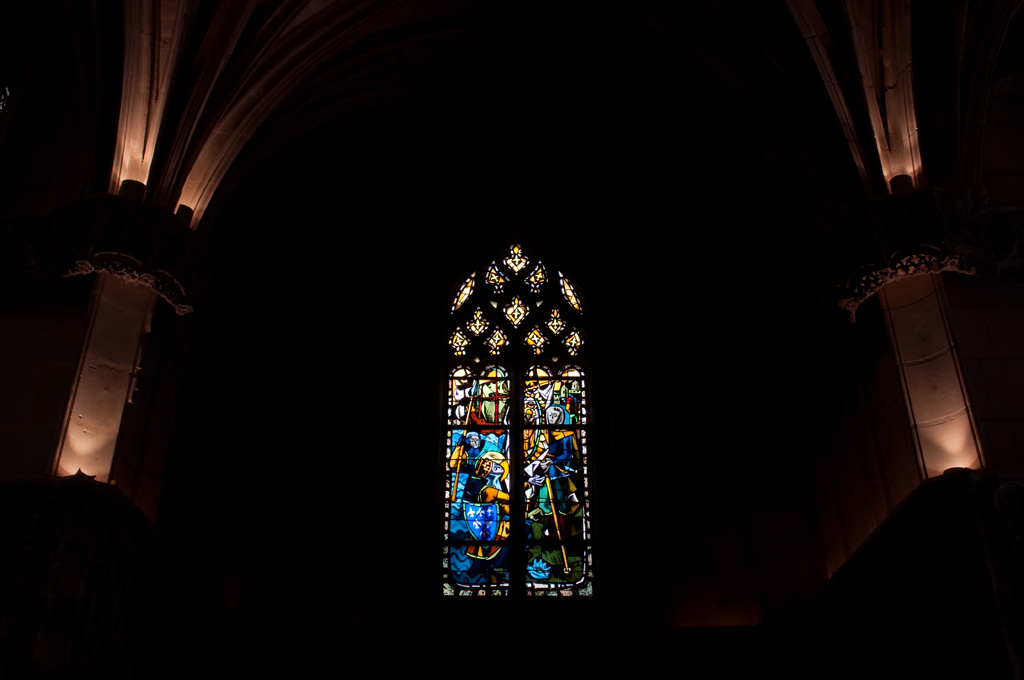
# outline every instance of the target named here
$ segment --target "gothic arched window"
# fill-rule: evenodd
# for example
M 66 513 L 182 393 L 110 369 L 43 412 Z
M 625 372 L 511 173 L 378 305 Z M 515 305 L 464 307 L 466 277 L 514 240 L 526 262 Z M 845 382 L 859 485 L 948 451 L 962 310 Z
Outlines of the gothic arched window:
M 592 595 L 593 561 L 591 540 L 588 441 L 588 374 L 582 362 L 584 339 L 581 298 L 570 279 L 531 257 L 520 245 L 511 245 L 504 256 L 468 276 L 452 295 L 449 345 L 455 357 L 447 369 L 442 481 L 444 514 L 443 591 L 445 595 Z

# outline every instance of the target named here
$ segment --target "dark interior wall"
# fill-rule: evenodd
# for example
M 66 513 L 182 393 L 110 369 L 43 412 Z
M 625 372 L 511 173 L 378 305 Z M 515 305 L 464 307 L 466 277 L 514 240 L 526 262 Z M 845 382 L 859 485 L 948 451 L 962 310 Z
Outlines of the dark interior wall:
M 9 291 L 0 298 L 0 447 L 0 479 L 37 478 L 50 472 L 61 436 L 70 395 L 79 366 L 83 339 L 89 320 L 92 277 L 76 277 L 51 283 L 33 290 Z
M 1024 201 L 1024 137 L 1020 132 L 1024 117 L 1024 47 L 1024 20 L 1019 16 L 1010 26 L 994 74 L 988 110 L 989 118 L 984 140 L 982 178 L 992 205 L 1003 207 L 1020 207 Z
M 812 550 L 811 581 L 821 584 L 846 562 L 888 515 L 920 482 L 919 465 L 896 363 L 876 298 L 871 298 L 858 310 L 856 323 L 844 327 L 833 346 L 828 378 L 821 383 L 817 401 L 804 413 L 800 425 L 801 437 L 806 446 L 809 502 L 813 517 L 809 522 Z
M 1024 294 L 1016 287 L 993 284 L 976 278 L 959 275 L 943 275 L 943 284 L 948 305 L 951 330 L 955 339 L 966 388 L 983 448 L 982 453 L 986 467 L 997 469 L 1011 469 L 1021 466 L 1024 447 L 1024 420 L 1020 415 L 1024 406 L 1020 388 L 1024 373 L 1024 351 L 1020 339 L 1024 330 Z
M 68 2 L 59 7 L 6 3 L 0 9 L 0 60 L 2 71 L 0 86 L 11 90 L 0 120 L 0 138 L 5 156 L 0 166 L 0 204 L 4 215 L 44 215 L 108 188 L 120 101 L 122 62 L 120 34 L 102 35 L 92 33 L 93 21 L 102 26 L 120 26 L 121 6 L 116 3 L 87 4 Z
M 577 280 L 584 299 L 592 380 L 594 511 L 602 615 L 591 622 L 703 626 L 753 624 L 761 620 L 760 587 L 775 587 L 753 576 L 767 562 L 790 564 L 802 546 L 798 516 L 779 522 L 780 542 L 751 551 L 752 514 L 768 523 L 793 483 L 772 447 L 790 429 L 785 415 L 805 398 L 795 318 L 820 301 L 796 286 L 819 242 L 780 176 L 738 142 L 697 135 L 698 122 L 655 107 L 616 111 L 615 122 L 598 113 L 556 134 L 535 120 L 524 126 L 513 116 L 478 124 L 487 134 L 467 136 L 465 117 L 450 109 L 426 106 L 347 117 L 296 141 L 255 171 L 207 224 L 211 273 L 203 304 L 187 322 L 198 340 L 183 386 L 185 400 L 166 484 L 160 524 L 249 613 L 349 624 L 379 625 L 432 620 L 440 597 L 438 480 L 442 367 L 448 358 L 448 308 L 455 285 L 502 253 L 513 238 Z M 739 156 L 747 157 L 743 181 L 732 177 Z M 607 103 L 594 102 L 591 110 L 609 112 Z

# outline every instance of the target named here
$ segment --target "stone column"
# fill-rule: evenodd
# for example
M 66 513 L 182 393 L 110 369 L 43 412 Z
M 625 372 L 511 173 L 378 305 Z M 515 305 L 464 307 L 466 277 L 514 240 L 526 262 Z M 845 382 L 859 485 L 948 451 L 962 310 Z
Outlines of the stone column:
M 60 476 L 82 472 L 104 482 L 109 481 L 115 447 L 125 403 L 130 399 L 141 356 L 142 344 L 148 332 L 157 297 L 149 287 L 128 282 L 101 271 L 96 276 L 90 321 L 76 382 L 69 405 L 66 422 L 56 456 L 54 473 Z
M 971 406 L 950 327 L 940 275 L 934 273 L 905 277 L 889 282 L 878 292 L 893 348 L 895 352 L 911 424 L 915 436 L 923 478 L 936 476 L 950 468 L 980 468 L 982 463 L 982 455 Z

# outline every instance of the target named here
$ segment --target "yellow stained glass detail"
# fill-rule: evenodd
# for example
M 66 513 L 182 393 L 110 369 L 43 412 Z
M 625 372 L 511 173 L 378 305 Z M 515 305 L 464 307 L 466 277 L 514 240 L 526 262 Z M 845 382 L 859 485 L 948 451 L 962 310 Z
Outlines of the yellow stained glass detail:
M 583 343 L 582 337 L 578 331 L 574 329 L 572 332 L 564 341 L 570 355 L 576 355 Z
M 519 297 L 515 296 L 508 305 L 502 309 L 508 319 L 512 322 L 514 326 L 518 326 L 526 317 L 529 313 L 529 309 L 524 305 Z
M 450 344 L 456 356 L 461 356 L 465 355 L 465 349 L 469 344 L 469 340 L 460 330 L 456 330 L 453 334 L 450 340 Z
M 507 280 L 505 278 L 497 268 L 495 263 L 492 262 L 487 273 L 487 282 L 494 286 L 496 292 L 501 292 L 504 284 Z
M 485 342 L 489 348 L 492 355 L 498 355 L 507 342 L 507 338 L 503 332 L 500 329 L 496 329 L 489 339 Z
M 525 341 L 528 346 L 532 348 L 535 354 L 541 354 L 547 342 L 547 340 L 541 332 L 539 328 L 535 326 L 526 337 Z
M 451 311 L 453 312 L 460 308 L 465 301 L 469 298 L 473 291 L 475 283 L 475 272 L 469 276 L 460 288 L 454 299 Z
M 542 286 L 547 280 L 546 271 L 542 263 L 538 262 L 536 267 L 526 280 L 530 287 L 532 292 L 538 292 Z
M 560 333 L 564 329 L 566 324 L 562 319 L 558 310 L 553 308 L 551 316 L 547 322 L 547 326 L 552 333 L 556 335 Z
M 560 283 L 562 292 L 565 298 L 577 311 L 581 311 L 581 308 L 579 300 L 575 290 L 571 283 L 567 280 L 561 272 L 559 272 Z
M 474 335 L 478 336 L 486 330 L 488 326 L 488 321 L 483 316 L 482 310 L 479 307 L 473 314 L 466 326 Z
M 522 253 L 519 245 L 513 245 L 510 249 L 510 253 L 503 261 L 514 273 L 518 274 L 529 263 L 529 259 Z

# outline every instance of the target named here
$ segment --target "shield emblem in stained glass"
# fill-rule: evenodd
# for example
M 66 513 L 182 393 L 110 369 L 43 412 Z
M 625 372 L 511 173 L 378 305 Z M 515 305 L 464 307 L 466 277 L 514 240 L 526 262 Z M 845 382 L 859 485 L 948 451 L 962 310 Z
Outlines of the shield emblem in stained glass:
M 477 541 L 493 541 L 497 535 L 500 519 L 500 514 L 497 502 L 484 504 L 469 502 L 464 502 L 465 514 L 470 533 Z
M 520 298 L 517 296 L 512 299 L 510 303 L 502 309 L 508 319 L 512 322 L 514 326 L 518 326 L 526 317 L 529 313 L 529 309 L 525 306 Z

